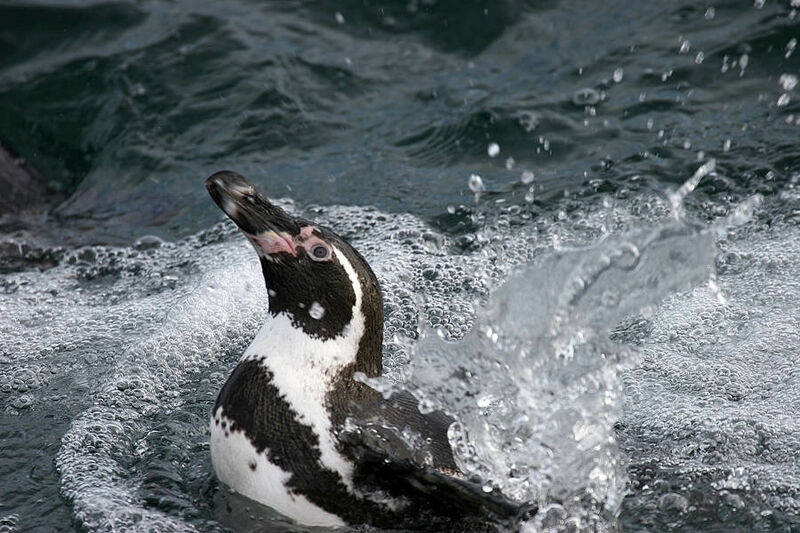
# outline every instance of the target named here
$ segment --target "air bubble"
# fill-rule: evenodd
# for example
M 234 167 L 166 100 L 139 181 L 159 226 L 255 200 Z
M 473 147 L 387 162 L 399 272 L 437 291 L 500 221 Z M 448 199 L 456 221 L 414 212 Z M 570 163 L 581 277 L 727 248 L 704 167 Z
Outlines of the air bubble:
M 133 248 L 139 250 L 148 250 L 157 248 L 163 245 L 164 241 L 160 237 L 153 235 L 147 235 L 141 237 L 134 242 Z

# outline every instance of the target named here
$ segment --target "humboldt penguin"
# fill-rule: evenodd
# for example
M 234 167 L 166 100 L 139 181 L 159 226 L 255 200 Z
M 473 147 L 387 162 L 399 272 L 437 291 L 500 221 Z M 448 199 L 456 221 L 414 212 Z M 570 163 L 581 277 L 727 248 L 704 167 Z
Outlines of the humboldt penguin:
M 465 517 L 482 523 L 516 521 L 531 513 L 531 506 L 519 506 L 496 491 L 486 492 L 480 484 L 464 478 L 457 466 L 446 434 L 454 419 L 441 412 L 422 414 L 410 392 L 395 393 L 387 399 L 356 377 L 380 377 L 382 367 L 383 305 L 380 284 L 366 260 L 348 243 L 328 228 L 289 214 L 266 199 L 251 183 L 233 171 L 220 171 L 205 180 L 212 199 L 241 230 L 258 255 L 266 286 L 264 297 L 267 318 L 218 395 L 211 417 L 211 461 L 219 479 L 238 493 L 270 507 L 301 524 L 312 526 L 374 525 L 379 527 L 444 529 Z

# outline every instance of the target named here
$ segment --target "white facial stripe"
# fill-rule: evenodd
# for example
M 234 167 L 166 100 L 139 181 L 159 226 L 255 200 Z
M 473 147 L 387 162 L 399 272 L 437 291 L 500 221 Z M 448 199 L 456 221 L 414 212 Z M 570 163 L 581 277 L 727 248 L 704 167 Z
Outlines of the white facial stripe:
M 311 426 L 320 438 L 321 463 L 326 467 L 339 473 L 347 486 L 352 490 L 352 464 L 338 453 L 331 430 L 331 422 L 325 407 L 326 396 L 337 373 L 345 366 L 354 362 L 360 340 L 366 328 L 361 308 L 363 292 L 355 270 L 345 256 L 334 247 L 335 252 L 353 285 L 355 298 L 351 322 L 341 336 L 327 340 L 316 339 L 306 334 L 303 330 L 292 325 L 292 319 L 285 313 L 268 319 L 242 357 L 242 361 L 264 357 L 262 364 L 272 372 L 274 384 L 291 407 L 299 416 L 301 422 Z
M 355 293 L 355 303 L 353 309 L 353 317 L 359 317 L 363 320 L 361 309 L 361 305 L 363 293 L 359 278 L 351 264 L 345 255 L 336 247 L 332 246 L 339 261 L 347 273 Z
M 245 496 L 269 506 L 304 525 L 333 527 L 345 525 L 340 518 L 318 507 L 302 495 L 290 493 L 284 485 L 292 475 L 268 461 L 267 450 L 259 454 L 242 431 L 228 432 L 227 437 L 221 425 L 216 425 L 212 416 L 211 425 L 211 457 L 214 468 L 220 480 Z M 224 416 L 220 407 L 216 413 L 220 418 L 220 424 L 225 423 L 226 428 L 230 428 L 231 421 Z M 255 469 L 251 468 L 250 464 L 255 465 Z

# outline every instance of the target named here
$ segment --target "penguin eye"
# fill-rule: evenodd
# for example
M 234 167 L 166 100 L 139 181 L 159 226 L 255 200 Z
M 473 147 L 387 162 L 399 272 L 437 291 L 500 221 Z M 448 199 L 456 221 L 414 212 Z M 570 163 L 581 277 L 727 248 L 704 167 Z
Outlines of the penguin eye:
M 314 260 L 319 261 L 327 259 L 329 257 L 330 253 L 329 249 L 325 246 L 321 244 L 317 244 L 311 248 L 311 258 Z

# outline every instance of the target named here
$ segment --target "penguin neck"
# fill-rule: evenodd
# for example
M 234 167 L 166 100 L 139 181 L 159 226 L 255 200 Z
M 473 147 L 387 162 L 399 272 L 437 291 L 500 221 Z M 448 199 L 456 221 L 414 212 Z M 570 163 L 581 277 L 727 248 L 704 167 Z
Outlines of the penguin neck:
M 350 248 L 344 251 L 338 247 L 334 247 L 340 262 L 350 278 L 355 296 L 350 322 L 342 329 L 340 334 L 331 338 L 321 338 L 307 333 L 290 312 L 278 310 L 271 306 L 269 315 L 250 346 L 243 355 L 242 360 L 258 359 L 276 376 L 286 380 L 285 386 L 309 392 L 316 398 L 321 391 L 327 404 L 330 395 L 343 397 L 335 399 L 336 403 L 344 402 L 346 396 L 361 392 L 365 386 L 354 381 L 353 376 L 357 371 L 371 377 L 380 376 L 382 361 L 383 307 L 381 294 L 376 278 L 367 265 L 365 272 L 356 272 L 352 265 L 357 261 L 367 263 Z
M 293 319 L 287 312 L 269 316 L 244 354 L 242 360 L 259 360 L 276 376 L 286 376 L 291 378 L 291 382 L 306 390 L 310 388 L 327 390 L 343 368 L 355 364 L 359 342 L 363 334 L 364 326 L 363 321 L 356 317 L 343 334 L 335 338 L 325 340 L 312 337 L 296 325 Z

